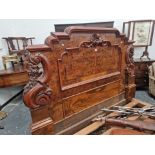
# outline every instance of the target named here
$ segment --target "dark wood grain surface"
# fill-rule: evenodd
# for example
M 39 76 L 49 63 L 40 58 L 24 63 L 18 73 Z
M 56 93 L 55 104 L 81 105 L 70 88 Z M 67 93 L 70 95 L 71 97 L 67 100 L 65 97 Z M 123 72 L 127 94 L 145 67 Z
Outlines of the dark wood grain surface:
M 92 117 L 99 113 L 101 108 L 105 106 L 110 106 L 118 102 L 127 103 L 131 101 L 135 93 L 133 53 L 133 42 L 128 40 L 125 35 L 120 33 L 117 29 L 112 28 L 90 27 L 81 27 L 73 26 L 65 29 L 65 31 L 60 33 L 54 33 L 45 40 L 45 45 L 31 46 L 27 48 L 31 54 L 27 57 L 28 70 L 30 80 L 25 88 L 23 96 L 24 102 L 31 109 L 32 123 L 32 134 L 52 134 L 61 133 L 72 134 L 74 128 L 74 131 L 85 123 L 89 123 L 88 117 Z M 42 54 L 34 55 L 33 52 Z

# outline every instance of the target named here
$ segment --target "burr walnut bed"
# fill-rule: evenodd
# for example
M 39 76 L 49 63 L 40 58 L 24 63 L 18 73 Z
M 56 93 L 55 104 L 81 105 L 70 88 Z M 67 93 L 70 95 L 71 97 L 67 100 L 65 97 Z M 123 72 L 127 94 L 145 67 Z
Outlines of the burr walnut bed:
M 28 67 L 29 81 L 25 88 L 23 96 L 24 103 L 30 110 L 32 119 L 31 128 L 32 134 L 73 134 L 88 125 L 94 117 L 101 113 L 100 108 L 107 107 L 118 104 L 122 105 L 131 101 L 135 93 L 135 81 L 133 58 L 133 42 L 128 40 L 125 35 L 120 33 L 116 28 L 81 27 L 73 26 L 65 29 L 65 32 L 55 32 L 45 40 L 45 44 L 41 45 L 32 45 L 27 48 L 28 51 L 26 59 L 26 63 Z

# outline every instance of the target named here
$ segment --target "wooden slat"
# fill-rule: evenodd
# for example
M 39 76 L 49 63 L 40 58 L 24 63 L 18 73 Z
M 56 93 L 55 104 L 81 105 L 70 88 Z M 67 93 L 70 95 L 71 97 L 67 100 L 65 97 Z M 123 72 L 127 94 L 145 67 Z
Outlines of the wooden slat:
M 104 122 L 100 121 L 97 121 L 93 123 L 86 127 L 74 134 L 75 135 L 87 135 L 93 132 L 99 128 L 104 125 Z M 142 106 L 147 107 L 151 106 L 150 105 L 149 103 L 146 103 L 136 99 L 133 99 L 132 102 L 129 103 L 124 106 L 127 107 L 133 107 L 139 104 Z M 111 113 L 107 116 L 113 116 L 117 114 L 114 112 Z M 137 115 L 136 117 L 138 117 Z

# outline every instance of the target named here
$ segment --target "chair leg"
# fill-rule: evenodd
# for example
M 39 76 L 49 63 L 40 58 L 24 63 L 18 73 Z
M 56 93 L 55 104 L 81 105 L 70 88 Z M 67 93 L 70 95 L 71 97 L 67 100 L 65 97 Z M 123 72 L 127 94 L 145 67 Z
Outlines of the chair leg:
M 15 63 L 11 61 L 12 67 L 15 68 L 14 64 Z
M 5 70 L 7 70 L 6 62 L 3 60 L 3 65 Z
M 4 65 L 4 69 L 7 70 L 7 67 L 5 63 Z
M 20 59 L 21 64 L 23 61 L 21 56 Z

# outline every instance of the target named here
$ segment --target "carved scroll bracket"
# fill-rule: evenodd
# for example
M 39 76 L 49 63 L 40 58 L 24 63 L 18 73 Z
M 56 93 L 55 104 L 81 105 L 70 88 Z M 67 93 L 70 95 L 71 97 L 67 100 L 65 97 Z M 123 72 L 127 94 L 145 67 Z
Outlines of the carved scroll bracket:
M 48 59 L 43 55 L 41 54 L 31 55 L 27 50 L 26 55 L 26 65 L 28 70 L 29 80 L 28 84 L 25 86 L 23 95 L 23 99 L 27 107 L 32 108 L 32 109 L 49 104 L 51 100 L 51 97 L 52 91 L 49 87 L 48 84 L 51 72 L 49 71 L 50 65 Z
M 127 65 L 126 70 L 126 74 L 129 76 L 134 76 L 135 74 L 135 69 L 133 57 L 134 53 L 134 49 L 133 45 L 130 45 L 127 50 L 126 55 L 126 61 Z

